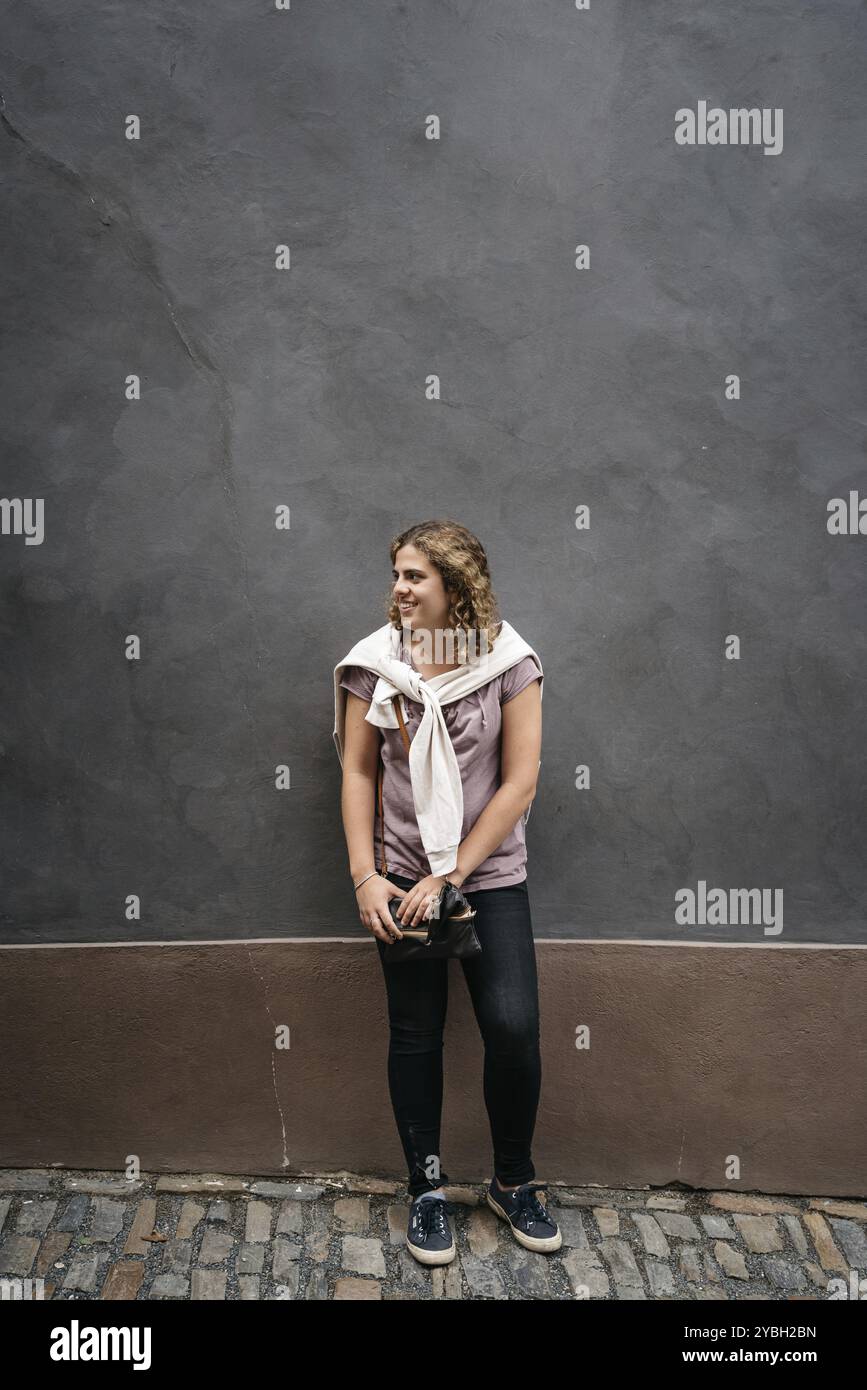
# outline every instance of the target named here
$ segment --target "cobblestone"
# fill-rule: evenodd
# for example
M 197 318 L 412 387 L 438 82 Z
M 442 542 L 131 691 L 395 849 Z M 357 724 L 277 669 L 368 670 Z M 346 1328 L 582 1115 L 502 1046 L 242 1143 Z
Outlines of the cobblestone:
M 93 1241 L 106 1242 L 111 1241 L 116 1237 L 123 1227 L 126 1208 L 123 1202 L 105 1197 L 96 1197 L 93 1203 L 94 1209 L 89 1238 Z
M 175 1192 L 204 1193 L 227 1192 L 239 1193 L 249 1191 L 249 1180 L 211 1174 L 189 1175 L 165 1175 L 156 1180 L 156 1192 Z
M 35 1277 L 46 1277 L 51 1269 L 65 1254 L 72 1240 L 71 1233 L 54 1230 L 46 1235 L 41 1244 L 35 1265 L 34 1272 Z
M 92 1177 L 71 1177 L 66 1179 L 66 1187 L 68 1191 L 103 1196 L 119 1196 L 126 1197 L 137 1194 L 142 1190 L 143 1184 L 140 1180 L 131 1180 L 124 1178 L 117 1178 L 94 1176 Z
M 33 1169 L 27 1170 L 6 1169 L 0 1171 L 0 1191 L 8 1192 L 23 1191 L 50 1192 L 52 1188 L 52 1173 L 48 1170 Z
M 95 1292 L 97 1287 L 97 1277 L 101 1258 L 96 1254 L 78 1256 L 73 1259 L 64 1282 L 64 1290 L 78 1290 L 86 1292 Z
M 192 1256 L 192 1242 L 188 1240 L 182 1241 L 175 1239 L 166 1241 L 162 1246 L 162 1270 L 171 1273 L 183 1274 L 188 1271 Z
M 467 1239 L 472 1255 L 482 1258 L 495 1254 L 498 1244 L 498 1221 L 491 1209 L 480 1208 L 471 1212 L 467 1225 Z M 406 1212 L 404 1208 L 402 1227 L 406 1227 Z
M 88 1214 L 89 1206 L 89 1199 L 83 1195 L 76 1195 L 64 1207 L 61 1216 L 55 1224 L 57 1230 L 72 1231 L 77 1231 Z
M 743 1254 L 726 1242 L 716 1241 L 714 1247 L 714 1251 L 717 1261 L 724 1272 L 733 1278 L 744 1280 L 749 1279 L 749 1274 Z
M 661 1228 L 652 1215 L 646 1213 L 632 1212 L 632 1218 L 640 1233 L 644 1247 L 649 1255 L 667 1258 L 670 1253 L 670 1246 Z
M 9 1235 L 0 1245 L 0 1274 L 23 1276 L 29 1275 L 40 1243 L 37 1237 L 21 1235 Z
M 755 1253 L 765 1253 L 783 1248 L 775 1219 L 769 1217 L 735 1214 L 733 1219 L 749 1250 Z
M 803 1259 L 808 1253 L 808 1245 L 806 1236 L 798 1218 L 784 1213 L 781 1219 L 796 1251 Z
M 847 1264 L 834 1242 L 824 1217 L 819 1212 L 811 1211 L 804 1215 L 803 1220 L 819 1257 L 819 1262 L 824 1270 L 842 1273 L 847 1272 Z
M 594 1207 L 593 1213 L 602 1238 L 611 1237 L 617 1237 L 619 1233 L 619 1216 L 616 1210 L 606 1207 Z
M 510 1241 L 504 1252 L 504 1258 L 510 1267 L 518 1289 L 526 1296 L 535 1299 L 551 1299 L 553 1295 L 548 1275 L 547 1262 L 540 1262 L 539 1256 Z
M 867 1223 L 867 1203 L 846 1202 L 835 1199 L 822 1198 L 824 1199 L 812 1199 L 809 1203 L 810 1209 L 820 1209 L 832 1215 L 859 1220 Z
M 192 1272 L 190 1299 L 195 1300 L 225 1300 L 227 1275 L 225 1271 L 209 1270 L 197 1268 Z
M 28 1200 L 23 1202 L 17 1220 L 16 1229 L 20 1234 L 44 1234 L 57 1209 L 58 1202 L 49 1200 Z
M 288 1282 L 293 1276 L 292 1264 L 301 1258 L 301 1247 L 294 1244 L 285 1238 L 281 1237 L 274 1241 L 272 1261 L 272 1273 L 275 1280 L 282 1283 Z
M 189 1280 L 178 1274 L 161 1274 L 154 1279 L 150 1296 L 154 1298 L 164 1298 L 189 1299 Z
M 355 1236 L 344 1236 L 342 1241 L 343 1249 L 343 1268 L 359 1273 L 384 1276 L 386 1272 L 381 1241 Z
M 646 1260 L 645 1266 L 652 1298 L 664 1298 L 670 1296 L 675 1296 L 676 1292 L 673 1275 L 669 1266 L 656 1260 Z
M 263 1272 L 265 1251 L 264 1245 L 243 1244 L 238 1253 L 236 1265 L 236 1271 L 240 1279 L 242 1275 L 258 1275 Z
M 678 1252 L 679 1268 L 684 1278 L 691 1283 L 698 1283 L 702 1277 L 702 1263 L 699 1256 L 699 1251 L 696 1246 L 689 1244 L 680 1245 Z
M 123 1261 L 115 1264 L 109 1270 L 101 1296 L 104 1299 L 130 1301 L 136 1299 L 146 1269 L 143 1262 Z
M 620 1239 L 603 1239 L 598 1246 L 599 1252 L 610 1270 L 616 1284 L 620 1286 L 627 1284 L 632 1285 L 641 1285 L 641 1278 L 635 1258 L 631 1249 L 625 1241 Z
M 471 1254 L 467 1253 L 460 1257 L 464 1275 L 465 1275 L 471 1297 L 498 1299 L 505 1299 L 507 1295 L 503 1277 L 495 1265 Z
M 864 1227 L 853 1220 L 836 1218 L 830 1215 L 828 1220 L 836 1238 L 838 1246 L 842 1248 L 844 1255 L 852 1268 L 861 1268 L 867 1266 L 867 1234 Z
M 156 1215 L 156 1200 L 152 1198 L 146 1198 L 138 1202 L 132 1224 L 123 1249 L 123 1254 L 147 1256 L 150 1248 L 149 1242 L 144 1238 L 153 1234 Z M 180 1218 L 183 1219 L 183 1208 Z
M 176 1234 L 179 1239 L 186 1239 L 192 1236 L 197 1226 L 204 1216 L 206 1211 L 205 1207 L 193 1201 L 185 1201 L 181 1209 Z
M 661 1211 L 655 1212 L 655 1218 L 664 1233 L 668 1236 L 675 1238 L 687 1240 L 701 1240 L 701 1233 L 694 1221 L 686 1214 Z
M 210 1228 L 205 1231 L 202 1241 L 199 1256 L 200 1263 L 204 1265 L 220 1264 L 227 1260 L 235 1243 L 234 1237 L 230 1231 Z
M 275 1234 L 301 1234 L 303 1230 L 303 1215 L 304 1209 L 297 1200 L 287 1200 L 282 1202 L 280 1207 Z
M 718 1239 L 727 1239 L 736 1237 L 736 1233 L 729 1221 L 724 1218 L 711 1214 L 701 1214 L 700 1221 L 707 1234 Z
M 610 1285 L 608 1277 L 596 1253 L 591 1250 L 573 1250 L 563 1257 L 563 1265 L 569 1279 L 573 1295 L 580 1299 L 605 1298 L 609 1296 Z
M 803 1288 L 806 1282 L 805 1274 L 792 1260 L 784 1259 L 778 1256 L 769 1256 L 762 1262 L 769 1277 L 776 1287 L 783 1290 L 798 1290 Z
M 334 1206 L 334 1215 L 342 1230 L 358 1234 L 364 1234 L 368 1228 L 369 1220 L 369 1199 L 355 1197 L 336 1200 Z
M 57 1300 L 375 1300 L 775 1300 L 824 1298 L 830 1277 L 867 1277 L 867 1200 L 808 1196 L 779 1198 L 755 1193 L 548 1187 L 543 1195 L 563 1234 L 562 1249 L 548 1256 L 524 1249 L 484 1202 L 485 1185 L 446 1188 L 458 1256 L 447 1266 L 430 1268 L 417 1263 L 405 1248 L 409 1195 L 399 1183 L 352 1174 L 280 1180 L 212 1174 L 146 1175 L 132 1182 L 116 1174 L 27 1169 L 0 1172 L 0 1276 L 45 1279 L 45 1297 Z
M 424 1268 L 409 1253 L 405 1246 L 398 1255 L 401 1285 L 405 1288 L 414 1285 L 416 1290 L 423 1290 L 427 1285 Z

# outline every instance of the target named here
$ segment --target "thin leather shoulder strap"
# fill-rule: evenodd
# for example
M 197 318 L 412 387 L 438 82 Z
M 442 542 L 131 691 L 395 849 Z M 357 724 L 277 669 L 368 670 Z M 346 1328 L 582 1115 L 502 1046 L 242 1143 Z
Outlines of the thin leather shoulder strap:
M 410 740 L 406 728 L 401 707 L 399 694 L 396 694 L 393 698 L 396 713 L 404 744 L 408 754 L 410 746 Z

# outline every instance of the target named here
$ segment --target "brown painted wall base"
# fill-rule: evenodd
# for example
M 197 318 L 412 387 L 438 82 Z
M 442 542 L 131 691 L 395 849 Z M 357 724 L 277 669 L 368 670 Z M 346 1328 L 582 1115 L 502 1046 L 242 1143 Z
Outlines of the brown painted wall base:
M 144 1172 L 206 1171 L 274 1175 L 347 1170 L 403 1179 L 406 1173 L 386 1086 L 387 1027 L 383 979 L 372 940 L 309 940 L 1 948 L 0 1166 L 120 1169 L 136 1154 Z M 636 1187 L 681 1183 L 701 1188 L 862 1197 L 867 1189 L 867 948 L 537 940 L 542 1016 L 543 1082 L 533 1155 L 539 1181 Z M 482 1048 L 459 963 L 451 962 L 441 1160 L 454 1183 L 487 1181 L 491 1173 L 490 1139 L 482 1095 Z M 575 1049 L 576 1028 L 589 1025 L 590 1050 Z M 289 1028 L 289 1050 L 273 1046 L 277 1026 Z M 726 1178 L 731 1155 L 740 1159 L 740 1179 Z

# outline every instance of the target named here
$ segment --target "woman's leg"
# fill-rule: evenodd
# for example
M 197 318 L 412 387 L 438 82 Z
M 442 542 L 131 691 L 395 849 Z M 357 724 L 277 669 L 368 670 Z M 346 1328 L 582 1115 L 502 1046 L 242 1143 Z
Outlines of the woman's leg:
M 502 1187 L 511 1187 L 534 1180 L 536 1173 L 530 1153 L 541 1086 L 541 1070 L 537 968 L 526 880 L 518 884 L 465 894 L 477 913 L 474 925 L 482 947 L 481 955 L 461 962 L 485 1047 L 484 1094 L 493 1143 L 495 1175 Z
M 440 1167 L 440 1130 L 443 1090 L 443 1032 L 446 1018 L 448 990 L 448 959 L 411 961 L 398 964 L 388 963 L 388 946 L 376 937 L 386 985 L 390 1030 L 388 1061 L 388 1082 L 393 1109 L 408 1168 L 408 1187 L 412 1198 L 447 1184 L 450 1180 Z M 416 880 L 389 873 L 385 876 L 401 888 L 411 888 Z

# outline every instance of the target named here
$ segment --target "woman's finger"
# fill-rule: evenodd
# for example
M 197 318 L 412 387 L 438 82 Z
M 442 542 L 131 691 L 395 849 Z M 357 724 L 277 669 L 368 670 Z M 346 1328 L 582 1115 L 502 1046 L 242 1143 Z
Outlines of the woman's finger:
M 370 929 L 374 935 L 388 944 L 395 940 L 401 939 L 401 933 L 389 915 L 387 922 L 378 912 L 371 912 Z
M 424 900 L 412 890 L 408 895 L 401 903 L 397 911 L 398 915 L 403 922 L 406 923 L 413 919 L 415 913 L 419 904 Z
M 427 915 L 430 909 L 430 899 L 428 895 L 414 895 L 408 904 L 402 904 L 398 914 L 405 925 L 410 924 L 414 926 L 427 919 Z
M 388 939 L 376 917 L 372 916 L 364 924 L 373 936 L 381 940 L 387 941 Z

